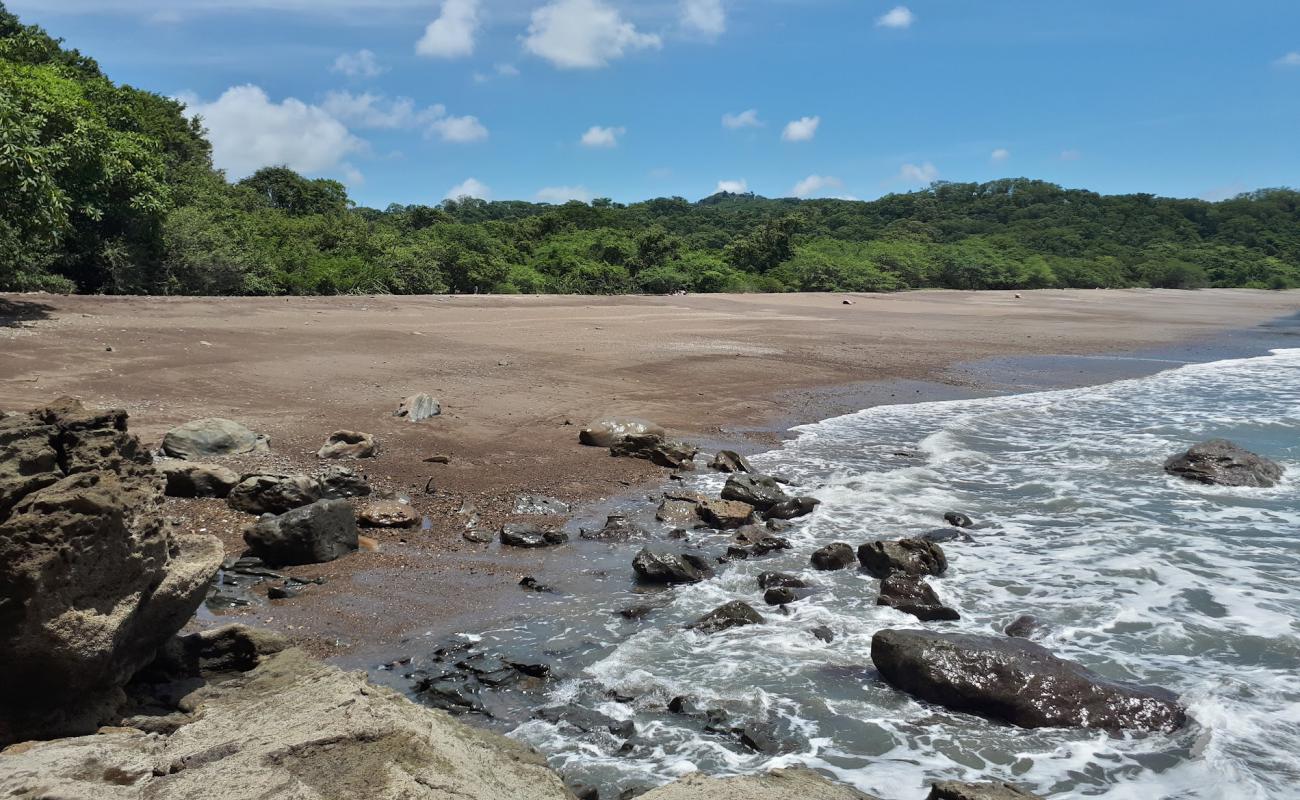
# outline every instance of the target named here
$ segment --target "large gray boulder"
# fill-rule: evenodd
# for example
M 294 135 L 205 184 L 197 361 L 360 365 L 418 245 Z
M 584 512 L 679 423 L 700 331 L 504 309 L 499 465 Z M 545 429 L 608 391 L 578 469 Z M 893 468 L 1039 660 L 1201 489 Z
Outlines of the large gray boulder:
M 1244 449 L 1232 442 L 1222 439 L 1214 439 L 1194 446 L 1184 453 L 1171 457 L 1165 464 L 1164 468 L 1167 473 L 1200 483 L 1225 486 L 1266 488 L 1276 485 L 1283 473 L 1282 467 L 1274 462 Z
M 329 562 L 358 549 L 358 532 L 355 514 L 350 504 L 342 500 L 321 500 L 309 505 L 291 510 L 278 516 L 267 515 L 246 530 L 243 537 L 251 552 L 270 566 L 296 565 Z
M 240 481 L 240 475 L 221 465 L 177 461 L 162 464 L 158 468 L 165 480 L 165 492 L 167 496 L 183 498 L 226 498 L 230 492 Z
M 824 546 L 814 551 L 810 558 L 810 562 L 815 569 L 826 571 L 833 571 L 846 568 L 853 563 L 855 558 L 853 549 L 848 543 L 836 542 Z
M 666 438 L 666 430 L 655 423 L 635 418 L 611 417 L 598 420 L 579 431 L 579 442 L 584 445 L 608 448 L 627 437 L 634 435 L 651 435 Z
M 122 687 L 153 658 L 158 648 L 189 620 L 205 595 L 223 555 L 221 542 L 214 536 L 181 533 L 162 517 L 163 479 L 151 466 L 149 454 L 135 437 L 126 432 L 126 413 L 89 411 L 75 401 L 64 400 L 28 415 L 12 415 L 0 421 L 0 441 L 19 456 L 19 467 L 0 482 L 0 654 L 0 746 L 16 740 L 90 732 L 107 720 L 123 699 Z M 45 457 L 48 450 L 56 454 L 52 465 Z
M 181 718 L 173 733 L 149 733 L 127 727 L 98 735 L 25 745 L 0 757 L 0 796 L 65 800 L 231 800 L 364 798 L 371 800 L 574 800 L 537 752 L 502 736 L 457 722 L 443 712 L 415 704 L 390 689 L 369 684 L 362 673 L 350 673 L 316 661 L 291 648 L 278 653 L 251 652 L 245 661 L 253 670 L 203 685 L 180 698 Z M 239 657 L 228 662 L 240 667 Z
M 190 460 L 199 460 L 237 455 L 270 449 L 268 436 L 255 433 L 239 423 L 224 418 L 209 418 L 186 423 L 170 430 L 163 438 L 162 451 L 169 457 Z
M 1174 695 L 1162 689 L 1111 681 L 1074 662 L 1058 658 L 1045 648 L 1024 639 L 926 631 L 889 629 L 877 632 L 872 640 L 871 657 L 882 677 L 893 686 L 919 698 L 956 711 L 977 714 L 1027 728 L 1054 727 L 1094 728 L 1112 731 L 1128 730 L 1172 731 L 1184 725 L 1187 714 Z
M 804 768 L 775 769 L 764 775 L 724 778 L 711 778 L 698 773 L 693 773 L 675 782 L 642 795 L 640 800 L 793 800 L 877 800 L 871 796 L 844 785 L 836 784 L 817 773 Z
M 896 541 L 877 541 L 860 545 L 857 551 L 857 558 L 864 569 L 875 577 L 884 578 L 894 574 L 901 574 L 915 577 L 927 575 L 942 575 L 947 569 L 946 555 L 939 545 L 923 539 L 909 538 Z

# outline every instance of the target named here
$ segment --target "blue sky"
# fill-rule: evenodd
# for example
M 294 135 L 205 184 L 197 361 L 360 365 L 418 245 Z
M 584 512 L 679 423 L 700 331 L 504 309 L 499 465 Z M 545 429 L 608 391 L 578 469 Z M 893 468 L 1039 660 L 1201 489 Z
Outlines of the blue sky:
M 1110 193 L 1141 192 L 1215 199 L 1258 187 L 1300 185 L 1300 2 L 1286 0 L 905 0 L 584 0 L 7 0 L 8 8 L 95 57 L 114 79 L 187 100 L 208 122 L 219 165 L 235 179 L 266 163 L 285 163 L 305 173 L 342 179 L 361 204 L 436 203 L 454 191 L 502 199 L 612 198 L 627 202 L 658 196 L 701 198 L 724 186 L 771 196 L 846 196 L 866 199 L 919 187 L 934 179 L 965 181 L 1022 175 Z

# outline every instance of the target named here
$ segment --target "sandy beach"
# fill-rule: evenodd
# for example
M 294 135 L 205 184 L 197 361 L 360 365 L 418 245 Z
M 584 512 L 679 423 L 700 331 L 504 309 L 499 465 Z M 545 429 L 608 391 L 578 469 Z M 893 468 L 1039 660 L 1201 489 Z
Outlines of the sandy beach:
M 292 572 L 327 581 L 300 598 L 223 614 L 284 631 L 320 653 L 363 659 L 413 630 L 449 629 L 517 596 L 516 582 L 549 555 L 506 553 L 461 538 L 470 515 L 486 530 L 508 519 L 521 492 L 583 503 L 626 493 L 664 479 L 665 470 L 577 445 L 578 427 L 606 414 L 649 418 L 708 449 L 725 442 L 752 450 L 776 442 L 788 426 L 879 403 L 1017 388 L 1003 379 L 991 386 L 970 364 L 995 357 L 1100 354 L 1210 341 L 1226 332 L 1251 329 L 1300 310 L 1300 292 L 1129 290 L 1125 291 L 921 292 L 893 295 L 727 295 L 667 297 L 532 297 L 143 298 L 0 295 L 0 409 L 28 409 L 65 394 L 129 411 L 132 430 L 153 444 L 174 424 L 210 416 L 229 417 L 271 437 L 272 454 L 233 465 L 308 470 L 318 466 L 315 453 L 330 432 L 344 428 L 375 433 L 382 446 L 380 458 L 357 462 L 378 491 L 402 494 L 429 520 L 430 530 L 378 533 L 379 550 Z M 248 518 L 215 501 L 172 501 L 171 510 L 186 525 L 217 533 L 236 554 Z M 400 398 L 425 391 L 442 401 L 444 416 L 416 425 L 391 416 Z M 1108 378 L 1085 372 L 1059 381 L 1094 382 Z M 447 465 L 424 462 L 434 455 L 450 456 Z

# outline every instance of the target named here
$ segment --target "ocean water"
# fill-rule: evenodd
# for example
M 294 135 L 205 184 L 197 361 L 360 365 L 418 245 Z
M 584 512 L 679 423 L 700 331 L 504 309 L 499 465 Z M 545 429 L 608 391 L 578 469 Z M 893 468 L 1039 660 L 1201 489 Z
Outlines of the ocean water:
M 639 544 L 582 545 L 582 572 L 598 589 L 540 598 L 533 614 L 481 633 L 482 643 L 520 652 L 544 652 L 564 667 L 536 703 L 587 707 L 637 724 L 638 736 L 629 746 L 612 736 L 532 719 L 512 726 L 511 735 L 539 747 L 564 776 L 601 787 L 604 798 L 630 787 L 656 785 L 692 771 L 731 776 L 800 762 L 886 800 L 920 799 L 933 779 L 1006 779 L 1053 798 L 1094 797 L 1111 800 L 1300 798 L 1300 407 L 1300 348 L 1264 356 L 1193 365 L 1097 387 L 981 399 L 880 407 L 798 428 L 797 437 L 752 462 L 824 503 L 790 533 L 792 551 L 729 565 L 705 583 L 673 589 L 657 599 L 671 603 L 636 623 L 609 612 L 651 597 L 631 589 L 629 561 Z M 1034 614 L 1044 627 L 1034 640 L 1111 678 L 1164 686 L 1181 696 L 1195 722 L 1176 734 L 1109 734 L 1065 729 L 1023 730 L 918 702 L 884 684 L 871 665 L 870 638 L 881 628 L 908 626 L 995 634 L 1019 614 Z M 927 623 L 876 604 L 878 581 L 852 570 L 824 574 L 808 568 L 808 555 L 820 544 L 912 536 L 939 526 L 946 510 L 967 512 L 979 523 L 974 542 L 945 544 L 950 570 L 930 583 L 963 617 L 958 623 Z M 1169 477 L 1160 469 L 1165 458 L 1211 436 L 1228 438 L 1284 464 L 1288 477 L 1273 489 L 1217 489 Z M 767 719 L 796 734 L 794 753 L 760 755 L 665 708 L 679 694 L 725 710 L 735 719 Z M 800 573 L 821 590 L 782 614 L 763 605 L 755 577 L 765 569 Z M 733 598 L 745 600 L 764 613 L 766 623 L 707 636 L 682 629 L 684 624 Z M 716 493 L 723 476 L 701 475 L 690 487 Z M 808 634 L 815 625 L 828 625 L 837 636 L 829 645 Z M 702 552 L 718 552 L 722 535 L 697 537 Z

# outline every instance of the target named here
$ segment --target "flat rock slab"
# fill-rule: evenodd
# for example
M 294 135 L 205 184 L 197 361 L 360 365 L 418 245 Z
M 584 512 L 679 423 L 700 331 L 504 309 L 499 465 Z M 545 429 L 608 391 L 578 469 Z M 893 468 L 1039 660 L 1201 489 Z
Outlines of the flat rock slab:
M 958 711 L 1003 720 L 1024 728 L 1058 727 L 1171 732 L 1186 723 L 1186 713 L 1173 694 L 1162 689 L 1111 681 L 1074 662 L 1059 658 L 1040 645 L 1019 638 L 931 632 L 923 630 L 881 630 L 873 636 L 871 653 L 874 664 L 886 682 L 919 698 Z
M 163 437 L 162 450 L 167 456 L 188 460 L 198 460 L 237 455 L 252 452 L 269 450 L 269 437 L 256 433 L 239 423 L 224 418 L 208 418 L 183 424 L 172 429 Z
M 411 702 L 389 689 L 370 685 L 361 673 L 348 673 L 313 660 L 294 649 L 265 658 L 254 670 L 228 681 L 202 687 L 185 699 L 185 706 L 199 709 L 174 734 L 158 735 L 127 728 L 105 734 L 37 743 L 6 754 L 0 776 L 0 796 L 57 797 L 69 800 L 189 800 L 200 797 L 227 800 L 366 798 L 376 800 L 572 800 L 563 783 L 538 753 L 510 739 L 456 722 L 448 715 Z
M 775 769 L 767 774 L 732 778 L 709 778 L 697 773 L 689 775 L 671 784 L 651 791 L 641 796 L 642 800 L 877 800 L 873 797 L 850 787 L 834 783 L 811 770 L 800 768 Z

